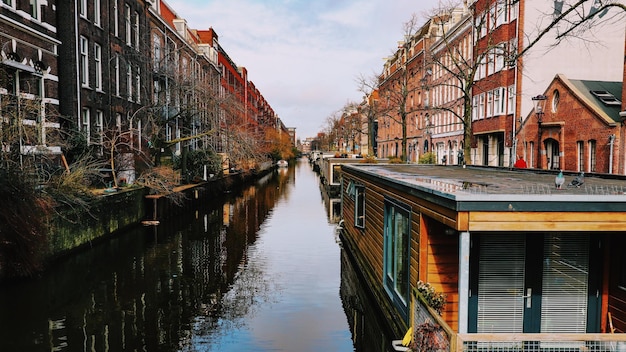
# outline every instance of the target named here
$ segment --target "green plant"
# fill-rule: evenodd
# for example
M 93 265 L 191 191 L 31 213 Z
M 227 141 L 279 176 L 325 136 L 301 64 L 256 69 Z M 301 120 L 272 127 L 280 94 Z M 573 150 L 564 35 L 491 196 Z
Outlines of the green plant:
M 438 292 L 434 289 L 430 283 L 426 283 L 420 280 L 418 281 L 416 289 L 426 301 L 428 305 L 436 311 L 440 316 L 446 303 L 446 296 L 444 293 Z
M 389 159 L 389 163 L 394 164 L 398 164 L 403 163 L 402 159 L 399 157 L 397 157 L 393 156 L 395 157 L 390 157 Z
M 428 152 L 421 155 L 418 161 L 419 164 L 435 164 L 436 162 L 436 157 L 434 153 L 432 152 Z

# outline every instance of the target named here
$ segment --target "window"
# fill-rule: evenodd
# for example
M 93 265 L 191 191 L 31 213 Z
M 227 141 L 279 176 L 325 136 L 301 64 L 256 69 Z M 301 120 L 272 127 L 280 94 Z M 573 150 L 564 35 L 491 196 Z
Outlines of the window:
M 479 120 L 480 119 L 483 119 L 485 116 L 485 95 L 484 93 L 479 95 L 478 115 Z
M 97 143 L 99 147 L 99 152 L 101 156 L 103 153 L 103 143 L 104 139 L 103 126 L 103 111 L 99 110 L 96 111 L 96 115 L 95 122 L 96 132 L 94 137 L 97 138 L 96 143 Z
M 119 55 L 116 55 L 114 61 L 115 80 L 114 85 L 115 83 L 115 95 L 119 97 L 120 95 L 120 72 L 119 59 Z
M 87 142 L 87 144 L 90 144 L 90 113 L 89 108 L 86 107 L 82 109 L 81 124 L 81 130 L 83 133 Z
M 101 0 L 94 0 L 94 23 L 96 26 L 100 26 L 101 24 Z
M 578 141 L 577 144 L 577 156 L 578 154 L 577 163 L 577 171 L 582 171 L 584 168 L 584 152 L 583 143 L 582 141 Z
M 94 50 L 95 72 L 95 88 L 98 90 L 102 90 L 102 67 L 101 46 L 98 44 L 94 44 Z
M 40 1 L 42 0 L 30 0 L 30 14 L 32 18 L 37 20 L 41 20 L 41 6 Z M 9 4 L 7 5 L 10 5 L 10 1 Z
M 560 91 L 556 90 L 553 92 L 552 105 L 552 112 L 555 113 L 557 112 L 559 102 L 560 98 L 559 92 Z
M 493 114 L 494 116 L 498 116 L 502 114 L 503 110 L 501 95 L 501 88 L 498 88 L 493 91 Z
M 126 77 L 127 93 L 127 97 L 129 101 L 132 101 L 133 97 L 133 83 L 132 68 L 129 64 L 127 67 Z
M 596 172 L 596 141 L 594 140 L 589 140 L 588 144 L 589 150 L 589 172 Z
M 80 0 L 79 5 L 79 15 L 84 18 L 88 17 L 87 16 L 87 0 Z
M 507 105 L 508 107 L 507 114 L 514 114 L 515 112 L 515 86 L 509 86 L 507 90 L 508 103 Z
M 154 35 L 153 33 L 153 65 L 155 69 L 159 69 L 160 64 L 161 60 L 161 41 L 159 35 L 155 33 Z
M 129 5 L 125 5 L 125 31 L 126 37 L 125 37 L 127 45 L 132 46 L 131 25 L 131 10 Z
M 355 189 L 355 201 L 354 205 L 355 209 L 355 226 L 361 228 L 365 228 L 365 187 L 361 185 L 357 185 L 354 189 Z
M 410 267 L 410 240 L 411 236 L 410 229 L 410 208 L 407 206 L 394 200 L 388 198 L 385 199 L 384 220 L 384 266 L 383 268 L 384 276 L 383 280 L 385 289 L 390 296 L 394 304 L 405 317 L 408 317 L 408 311 L 410 287 L 409 281 Z
M 134 24 L 134 28 L 135 46 L 138 51 L 139 50 L 140 38 L 140 16 L 139 12 L 136 12 L 135 15 L 134 19 L 135 19 Z
M 14 7 L 14 3 L 13 0 L 2 0 L 2 3 L 11 7 Z
M 117 0 L 113 0 L 113 26 L 114 34 L 117 38 L 119 35 L 119 22 L 118 7 Z
M 81 84 L 84 86 L 89 86 L 89 67 L 88 63 L 89 59 L 88 52 L 89 48 L 88 40 L 84 37 L 80 36 L 80 74 Z
M 139 103 L 140 103 L 140 97 L 141 99 L 140 92 L 141 83 L 140 76 L 140 68 L 138 67 L 136 68 L 135 77 L 135 84 L 136 102 Z
M 493 115 L 493 91 L 489 91 L 488 93 L 487 91 L 487 110 L 486 117 L 492 117 Z
M 115 115 L 115 119 L 116 127 L 118 132 L 121 132 L 122 122 L 122 117 L 120 113 L 116 113 Z
M 477 96 L 473 96 L 472 99 L 472 120 L 477 120 L 478 118 L 478 105 L 479 97 Z

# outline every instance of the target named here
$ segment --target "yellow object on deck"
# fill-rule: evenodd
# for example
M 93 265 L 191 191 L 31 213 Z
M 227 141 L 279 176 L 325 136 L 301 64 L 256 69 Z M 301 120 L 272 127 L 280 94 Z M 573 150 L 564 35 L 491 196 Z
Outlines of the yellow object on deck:
M 411 343 L 413 335 L 412 327 L 410 327 L 407 331 L 402 341 L 402 345 L 405 346 L 407 346 Z

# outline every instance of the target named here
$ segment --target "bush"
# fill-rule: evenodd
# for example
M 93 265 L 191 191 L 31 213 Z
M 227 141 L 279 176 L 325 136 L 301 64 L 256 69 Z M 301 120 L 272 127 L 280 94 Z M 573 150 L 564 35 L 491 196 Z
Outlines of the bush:
M 436 164 L 436 157 L 434 153 L 433 152 L 429 152 L 424 154 L 419 158 L 418 163 L 421 164 Z
M 444 293 L 438 292 L 428 283 L 426 283 L 420 280 L 417 285 L 417 290 L 422 296 L 426 301 L 430 307 L 434 309 L 440 316 L 446 303 L 446 296 Z
M 186 171 L 186 175 L 180 175 L 186 180 L 190 180 L 202 178 L 204 174 L 204 165 L 207 165 L 207 174 L 221 175 L 222 170 L 221 163 L 221 157 L 209 150 L 192 150 L 187 153 Z M 182 170 L 183 156 L 173 156 L 173 168 L 177 170 Z

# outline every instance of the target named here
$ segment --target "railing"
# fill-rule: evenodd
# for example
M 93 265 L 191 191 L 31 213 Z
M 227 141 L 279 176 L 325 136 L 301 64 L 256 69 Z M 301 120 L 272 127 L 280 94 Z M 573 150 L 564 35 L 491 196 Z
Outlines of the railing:
M 611 352 L 615 351 L 626 352 L 626 334 L 580 334 L 538 333 L 536 334 L 458 334 L 456 344 L 459 352 L 480 352 L 484 351 L 513 352 L 521 351 L 528 352 L 577 352 L 582 351 L 605 352 Z
M 592 333 L 587 334 L 553 333 L 518 334 L 512 333 L 472 333 L 456 334 L 435 311 L 427 305 L 425 300 L 415 289 L 413 293 L 412 315 L 413 339 L 410 346 L 412 351 L 447 352 L 590 352 L 626 352 L 626 334 Z

